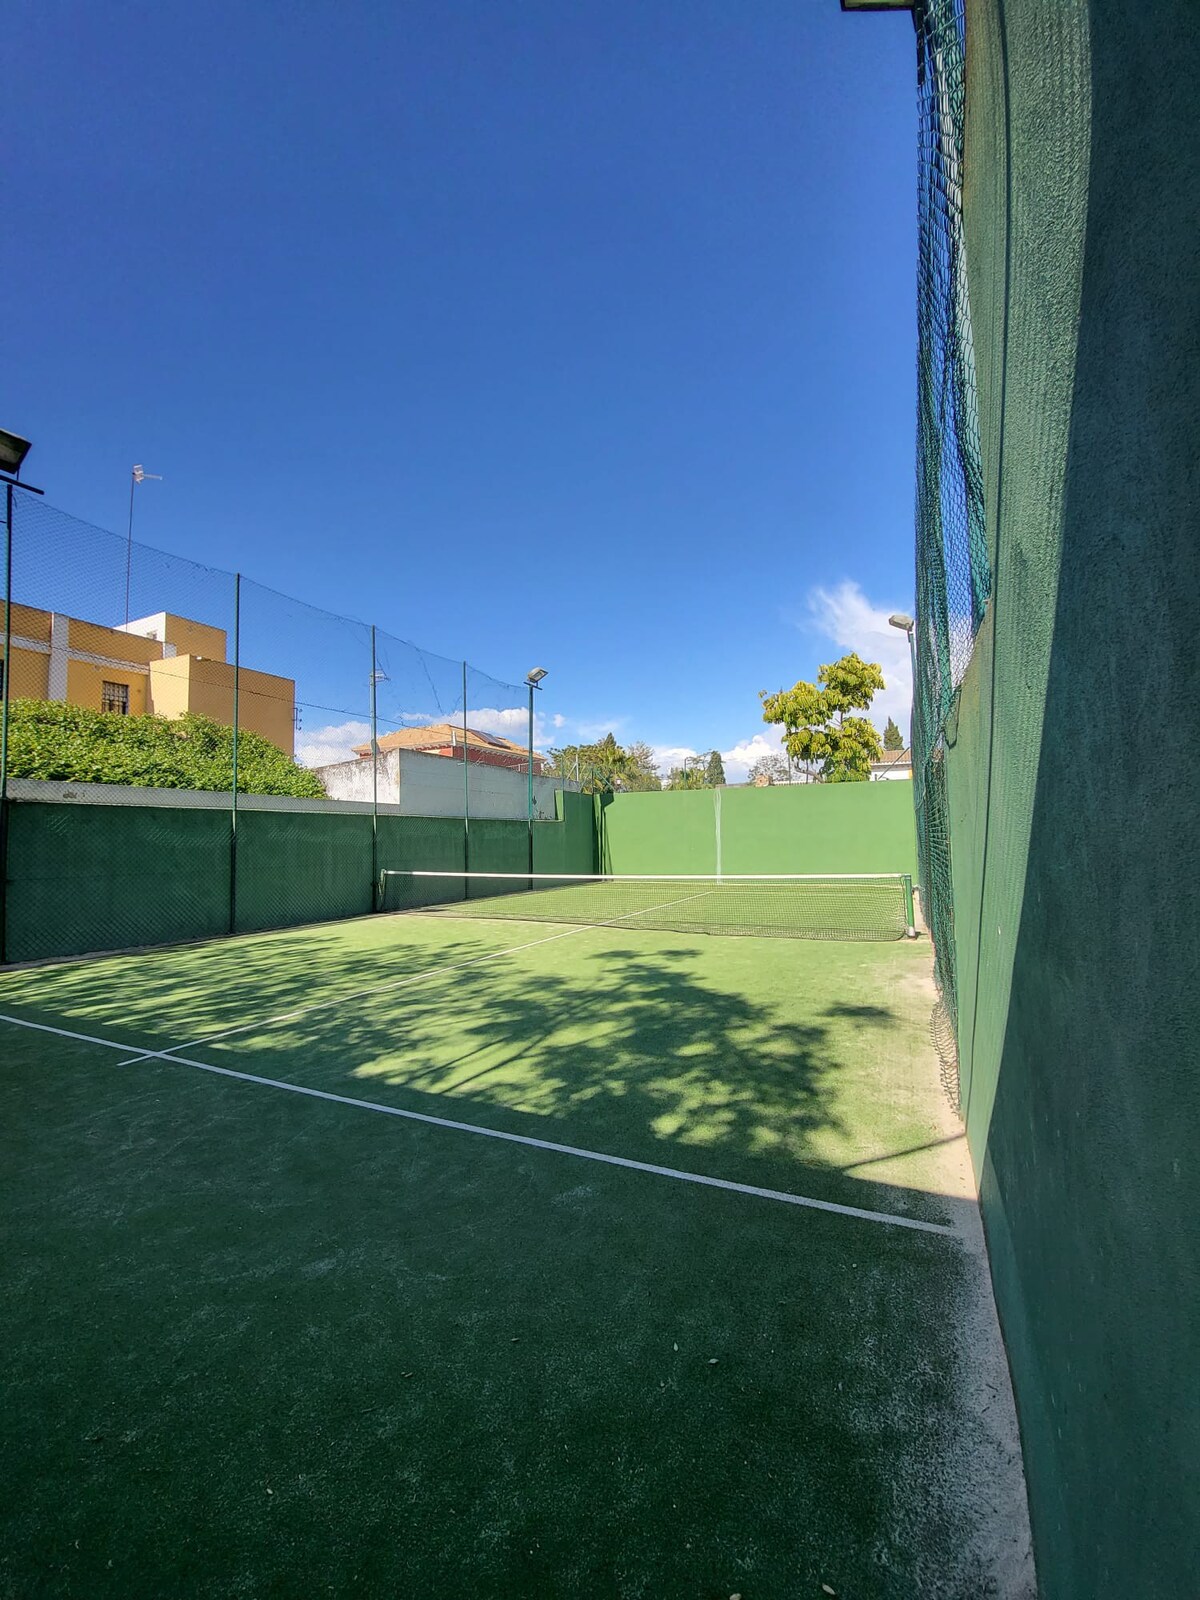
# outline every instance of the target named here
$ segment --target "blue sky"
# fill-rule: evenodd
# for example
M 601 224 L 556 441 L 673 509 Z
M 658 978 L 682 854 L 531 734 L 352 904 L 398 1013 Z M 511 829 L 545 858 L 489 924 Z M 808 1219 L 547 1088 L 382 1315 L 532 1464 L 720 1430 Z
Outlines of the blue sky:
M 667 749 L 742 749 L 763 733 L 757 698 L 850 646 L 883 661 L 893 687 L 882 706 L 908 725 L 905 644 L 880 618 L 912 598 L 915 186 L 913 29 L 908 15 L 843 16 L 835 0 L 579 0 L 407 0 L 407 4 L 89 5 L 23 0 L 6 22 L 6 426 L 35 439 L 26 474 L 72 514 L 123 532 L 132 462 L 164 477 L 139 489 L 137 536 L 172 553 L 228 568 L 515 681 L 534 663 L 547 666 L 545 738 L 562 742 L 606 729 Z

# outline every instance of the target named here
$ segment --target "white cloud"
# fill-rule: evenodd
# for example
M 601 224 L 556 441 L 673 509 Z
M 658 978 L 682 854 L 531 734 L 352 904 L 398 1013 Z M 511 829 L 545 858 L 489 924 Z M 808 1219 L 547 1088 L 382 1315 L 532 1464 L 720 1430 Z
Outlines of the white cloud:
M 369 742 L 371 733 L 370 722 L 348 721 L 340 724 L 326 726 L 301 735 L 296 744 L 296 760 L 305 767 L 317 767 L 355 758 L 354 746 Z
M 467 715 L 468 726 L 475 731 L 495 734 L 524 744 L 528 736 L 528 709 L 524 707 L 494 708 L 480 707 L 469 707 Z M 535 715 L 535 738 L 539 738 L 542 719 Z
M 727 783 L 746 783 L 750 767 L 763 756 L 782 754 L 782 745 L 775 733 L 756 733 L 739 740 L 731 747 L 720 752 Z M 665 779 L 673 768 L 681 767 L 687 758 L 693 758 L 702 753 L 691 747 L 659 745 L 653 747 L 654 758 Z
M 815 588 L 808 596 L 808 612 L 811 626 L 846 652 L 853 650 L 866 660 L 879 662 L 887 688 L 875 695 L 869 715 L 881 732 L 890 715 L 908 740 L 912 688 L 910 652 L 906 635 L 889 624 L 888 615 L 900 607 L 877 605 L 870 601 L 856 582 L 844 581 L 833 589 Z
M 783 751 L 780 739 L 773 734 L 756 733 L 751 738 L 738 741 L 730 750 L 721 752 L 727 782 L 740 783 L 747 781 L 750 767 L 762 757 L 782 755 Z
M 690 747 L 656 745 L 651 747 L 655 763 L 665 779 L 672 768 L 681 766 L 686 758 L 695 756 L 697 752 Z

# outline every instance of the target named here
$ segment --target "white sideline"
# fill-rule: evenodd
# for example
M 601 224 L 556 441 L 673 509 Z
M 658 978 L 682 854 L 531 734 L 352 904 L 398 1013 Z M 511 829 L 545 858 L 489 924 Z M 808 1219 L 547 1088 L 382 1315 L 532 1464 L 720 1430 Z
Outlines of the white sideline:
M 572 926 L 560 932 L 512 946 L 508 946 L 459 962 L 439 965 L 386 983 L 339 995 L 268 1018 L 260 1019 L 170 1046 L 167 1051 L 141 1051 L 118 1065 L 133 1065 L 138 1061 L 167 1055 L 174 1050 L 189 1049 L 198 1045 L 219 1041 L 250 1030 L 272 1026 L 329 1006 L 345 1003 L 366 996 L 375 996 L 396 988 L 408 986 L 480 964 L 497 958 L 602 927 L 613 927 L 636 916 L 642 916 L 703 896 L 689 895 L 604 922 Z
M 164 1052 L 152 1052 L 132 1060 L 152 1058 L 257 1085 L 450 1130 L 475 1135 L 684 1182 L 872 1222 L 951 1237 L 958 1231 L 952 1226 L 849 1206 L 662 1166 L 351 1097 L 215 1065 Z M 1 1022 L 111 1049 L 130 1050 L 128 1045 L 0 1013 Z

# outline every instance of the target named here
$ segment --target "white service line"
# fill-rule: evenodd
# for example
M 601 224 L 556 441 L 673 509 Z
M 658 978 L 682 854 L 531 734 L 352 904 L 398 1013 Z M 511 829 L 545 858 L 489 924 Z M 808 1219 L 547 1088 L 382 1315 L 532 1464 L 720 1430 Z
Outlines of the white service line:
M 369 995 L 373 997 L 396 988 L 408 986 L 481 964 L 503 956 L 590 931 L 595 928 L 615 926 L 635 916 L 644 916 L 703 895 L 690 895 L 605 922 L 573 926 L 557 933 L 458 962 L 445 964 L 397 979 L 390 983 L 373 986 L 313 1003 L 270 1018 L 260 1019 L 169 1046 L 166 1051 L 141 1051 L 118 1065 L 131 1065 L 141 1060 L 169 1056 L 171 1052 L 219 1041 L 254 1029 L 272 1026 L 329 1006 L 341 1004 Z
M 154 1052 L 152 1058 L 248 1083 L 454 1131 L 474 1135 L 689 1183 L 881 1224 L 952 1237 L 957 1235 L 955 1227 L 841 1204 L 653 1164 L 351 1097 L 195 1060 L 164 1052 Z M 0 1013 L 2 1022 L 111 1049 L 128 1050 L 132 1046 Z

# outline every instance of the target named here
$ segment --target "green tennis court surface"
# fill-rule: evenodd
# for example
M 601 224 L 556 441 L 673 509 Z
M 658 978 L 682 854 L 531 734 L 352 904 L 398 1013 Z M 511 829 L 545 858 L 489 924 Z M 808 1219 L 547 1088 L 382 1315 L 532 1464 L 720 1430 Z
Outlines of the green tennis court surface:
M 928 945 L 809 942 L 390 916 L 0 975 L 0 1037 L 6 1086 L 4 1201 L 11 1228 L 6 1302 L 3 1593 L 88 1595 L 401 1594 L 758 1597 L 1001 1595 L 1002 1504 L 1013 1488 L 990 1316 L 956 1128 L 945 1113 L 929 1041 Z

